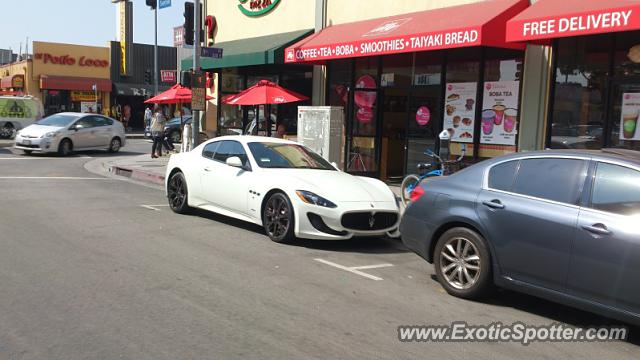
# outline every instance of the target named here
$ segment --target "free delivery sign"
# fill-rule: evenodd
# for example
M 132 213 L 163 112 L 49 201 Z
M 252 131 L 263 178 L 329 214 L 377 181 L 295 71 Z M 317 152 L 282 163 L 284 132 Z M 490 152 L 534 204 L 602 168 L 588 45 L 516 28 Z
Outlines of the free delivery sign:
M 513 42 L 537 40 L 625 31 L 640 29 L 640 1 L 629 1 L 627 7 L 620 7 L 620 1 L 615 1 L 616 7 L 605 7 L 614 1 L 605 0 L 596 0 L 602 8 L 575 13 L 575 9 L 581 9 L 581 4 L 577 4 L 570 13 L 564 13 L 556 6 L 560 6 L 556 0 L 541 0 L 507 23 L 507 42 Z M 536 15 L 540 13 L 549 14 L 542 17 Z M 593 0 L 582 0 L 586 3 L 591 3 Z M 569 4 L 576 1 L 568 0 Z

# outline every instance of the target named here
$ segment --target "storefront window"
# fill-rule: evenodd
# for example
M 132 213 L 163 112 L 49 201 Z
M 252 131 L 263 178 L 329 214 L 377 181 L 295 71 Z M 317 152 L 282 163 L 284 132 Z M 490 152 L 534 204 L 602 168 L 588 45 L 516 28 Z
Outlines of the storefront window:
M 401 54 L 382 57 L 382 62 L 381 87 L 403 87 L 405 88 L 411 86 L 412 82 L 413 64 L 413 54 L 410 53 L 406 54 Z
M 432 52 L 421 52 L 415 54 L 415 61 L 413 79 L 413 86 L 429 86 L 441 84 L 442 72 L 442 64 L 444 63 L 443 52 L 439 51 Z
M 606 116 L 605 107 L 607 92 L 607 80 L 609 75 L 611 35 L 607 34 L 595 36 L 568 38 L 558 40 L 557 51 L 557 62 L 555 92 L 553 102 L 550 147 L 555 148 L 598 149 L 604 146 L 604 131 Z
M 494 157 L 516 152 L 519 117 L 520 91 L 520 84 L 523 62 L 523 55 L 521 51 L 497 49 L 487 49 L 485 53 L 484 81 L 482 99 L 480 141 L 478 156 L 484 158 Z
M 329 105 L 334 106 L 342 106 L 346 109 L 349 97 L 348 91 L 352 80 L 352 60 L 348 59 L 349 60 L 338 60 L 330 62 L 329 69 Z

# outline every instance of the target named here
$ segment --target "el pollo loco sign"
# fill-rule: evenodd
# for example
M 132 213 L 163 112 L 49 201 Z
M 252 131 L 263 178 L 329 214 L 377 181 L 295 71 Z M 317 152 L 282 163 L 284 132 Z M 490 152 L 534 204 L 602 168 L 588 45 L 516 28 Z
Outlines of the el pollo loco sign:
M 82 67 L 109 67 L 109 60 L 94 59 L 81 56 L 78 58 L 68 55 L 62 55 L 58 56 L 48 53 L 36 53 L 34 56 L 36 60 L 41 60 L 45 64 L 49 64 L 49 63 L 58 65 L 73 66 L 77 64 Z

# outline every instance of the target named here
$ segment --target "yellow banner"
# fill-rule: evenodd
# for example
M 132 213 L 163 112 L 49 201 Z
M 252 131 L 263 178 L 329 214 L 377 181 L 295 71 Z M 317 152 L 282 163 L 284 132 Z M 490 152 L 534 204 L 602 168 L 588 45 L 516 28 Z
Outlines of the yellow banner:
M 96 96 L 94 92 L 86 91 L 71 91 L 71 101 L 76 102 L 95 102 L 96 100 Z M 98 101 L 101 100 L 101 93 L 98 93 Z

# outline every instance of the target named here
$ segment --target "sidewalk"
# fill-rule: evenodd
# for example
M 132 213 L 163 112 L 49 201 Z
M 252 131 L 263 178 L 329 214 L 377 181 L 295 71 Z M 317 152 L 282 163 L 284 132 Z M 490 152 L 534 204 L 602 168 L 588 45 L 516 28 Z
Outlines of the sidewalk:
M 160 158 L 153 159 L 147 154 L 104 162 L 102 166 L 114 175 L 127 177 L 135 180 L 147 182 L 160 185 L 164 185 L 166 167 L 169 160 L 169 156 L 164 156 Z M 398 184 L 388 185 L 398 197 L 400 193 L 400 187 Z

